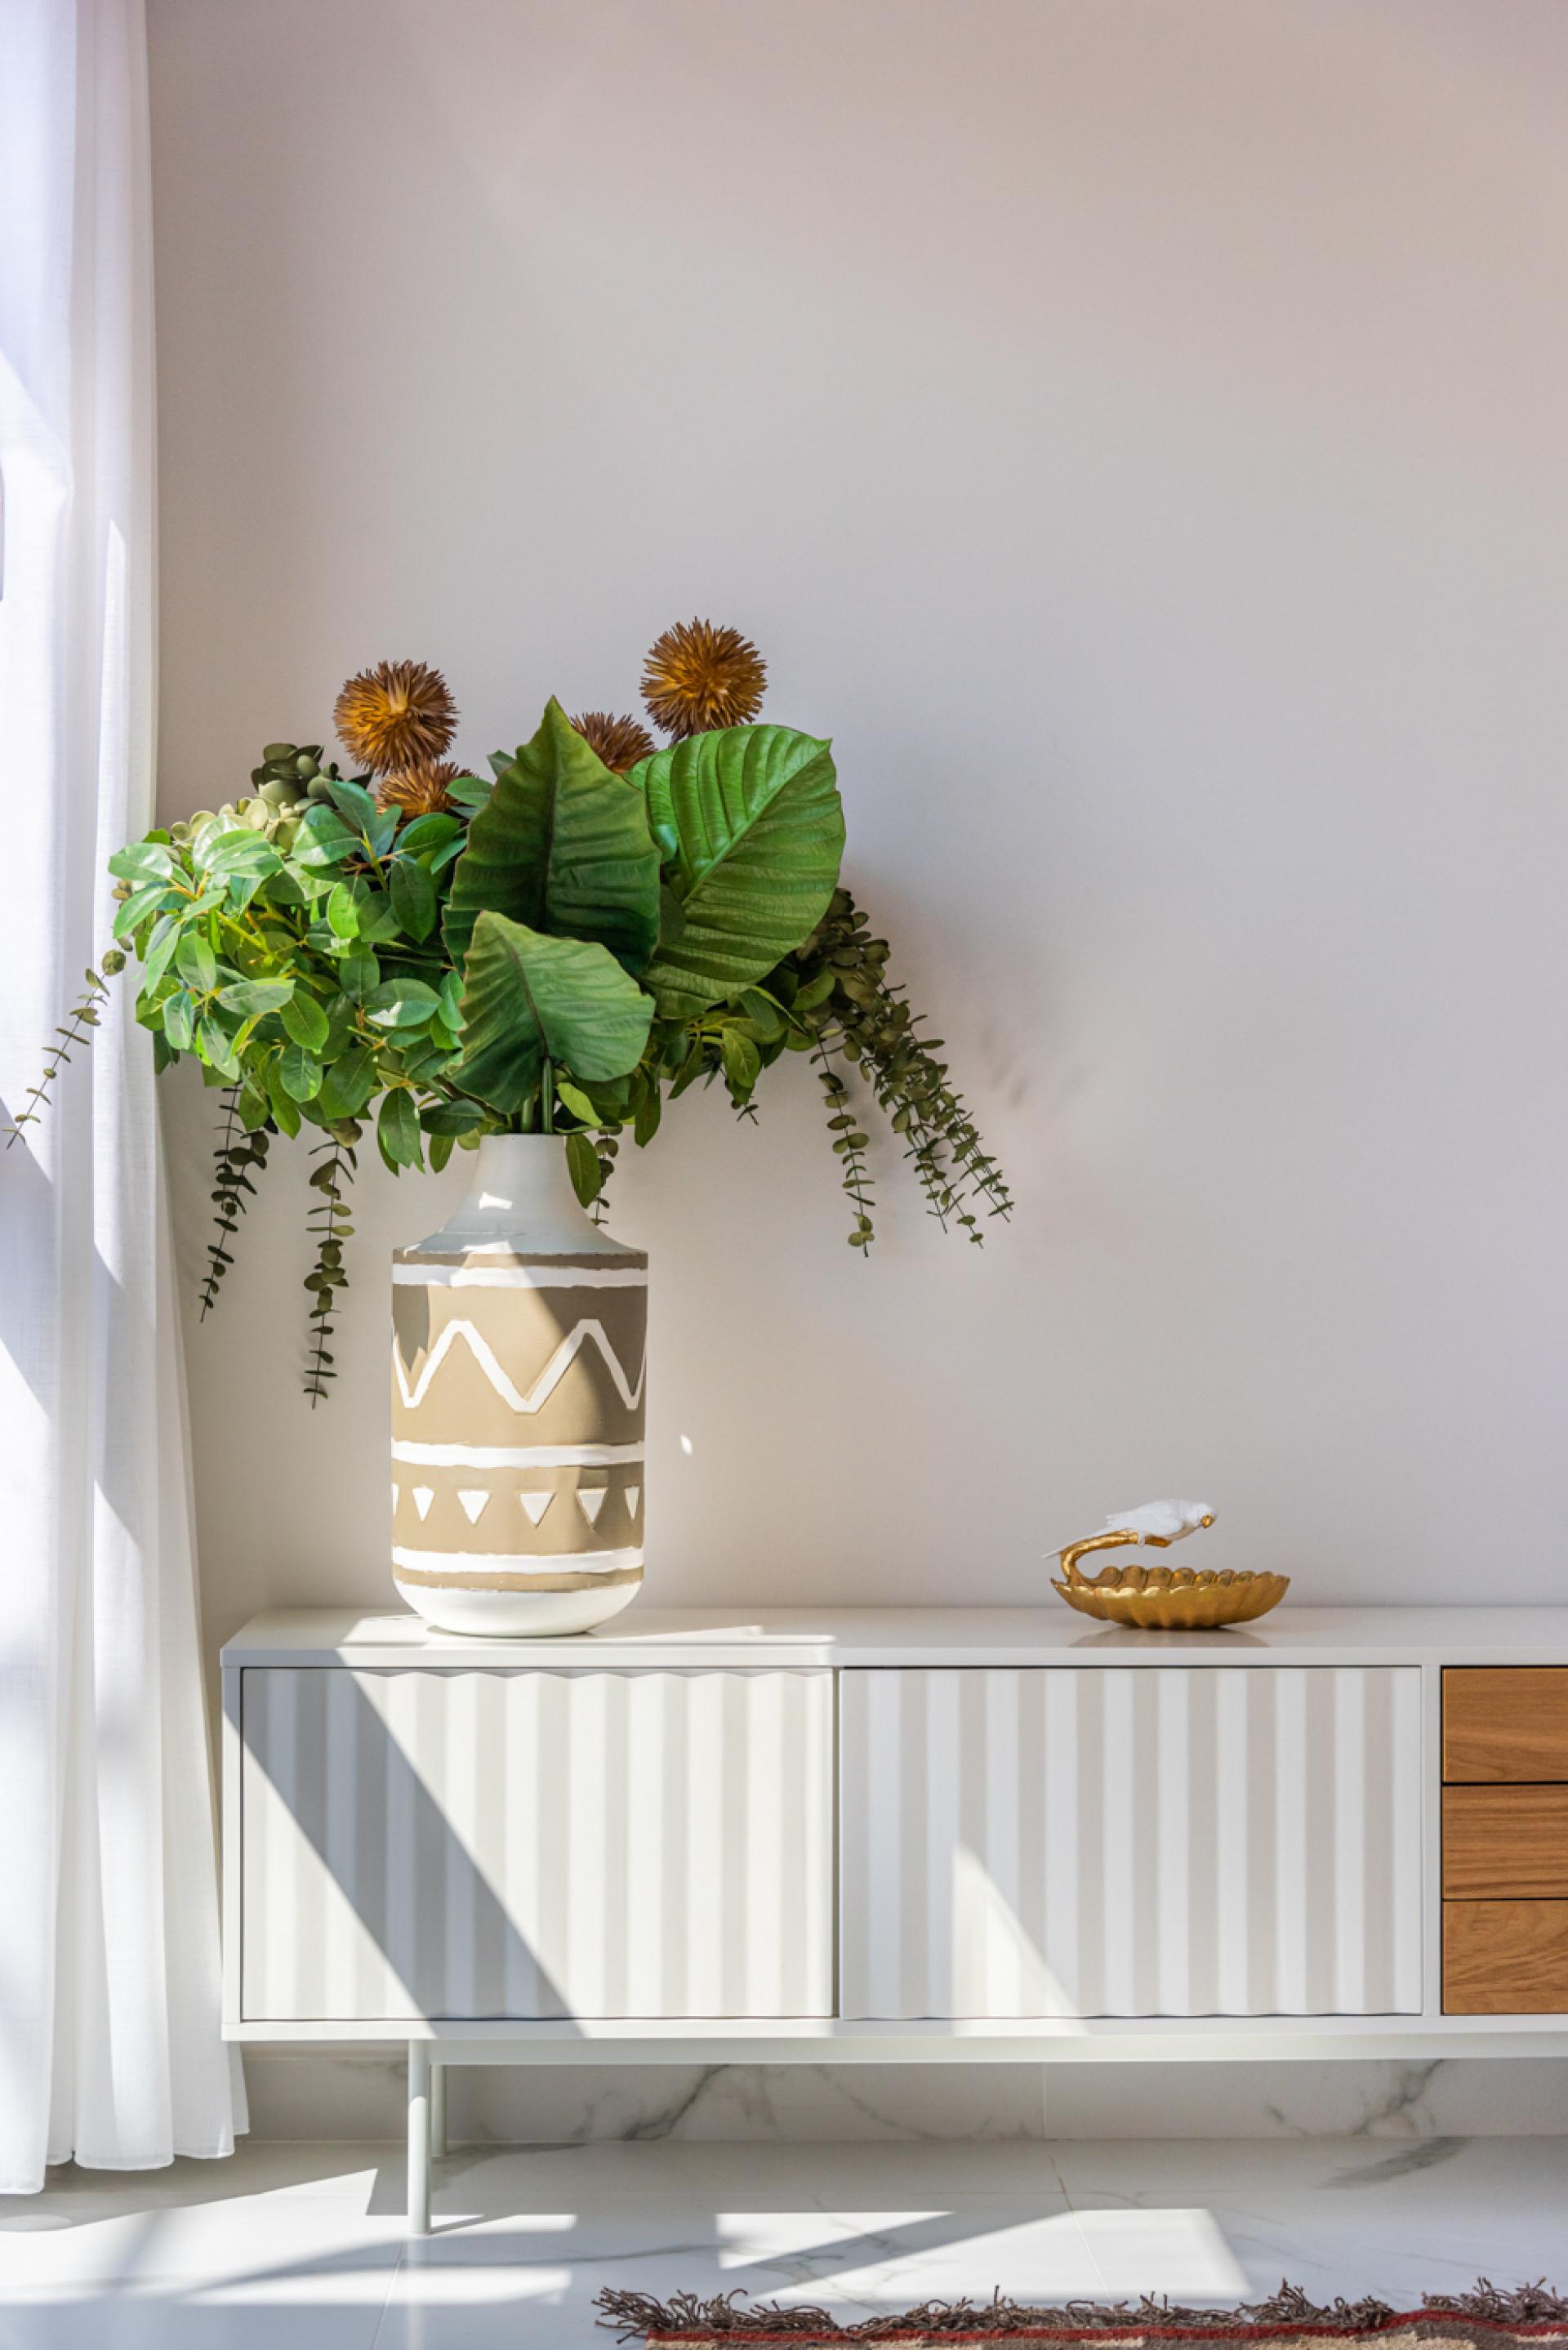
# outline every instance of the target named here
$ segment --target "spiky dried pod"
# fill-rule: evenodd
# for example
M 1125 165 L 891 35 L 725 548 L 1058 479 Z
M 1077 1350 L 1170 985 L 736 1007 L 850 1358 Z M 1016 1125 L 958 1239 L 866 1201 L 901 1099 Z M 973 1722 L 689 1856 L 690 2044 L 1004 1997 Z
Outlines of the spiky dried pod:
M 657 745 L 646 728 L 635 717 L 592 711 L 574 717 L 570 722 L 607 769 L 620 775 L 654 753 Z
M 753 721 L 762 706 L 767 667 L 754 645 L 736 629 L 696 619 L 690 624 L 675 624 L 659 637 L 648 654 L 640 689 L 654 723 L 676 739 Z
M 381 807 L 398 806 L 408 818 L 448 810 L 453 806 L 446 787 L 462 771 L 454 763 L 445 761 L 385 776 L 379 784 L 378 795 Z
M 334 722 L 337 735 L 358 765 L 379 776 L 424 770 L 444 756 L 455 733 L 458 712 L 441 673 L 424 663 L 383 662 L 348 680 L 335 705 Z

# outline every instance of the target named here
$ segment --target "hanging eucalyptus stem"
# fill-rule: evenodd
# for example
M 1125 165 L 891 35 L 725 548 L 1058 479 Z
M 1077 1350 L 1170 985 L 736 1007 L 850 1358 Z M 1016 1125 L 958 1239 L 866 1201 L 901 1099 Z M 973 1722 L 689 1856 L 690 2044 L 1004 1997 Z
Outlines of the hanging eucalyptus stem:
M 105 981 L 125 969 L 126 956 L 119 949 L 111 949 L 101 958 L 102 972 L 88 967 L 84 973 L 86 986 L 64 1025 L 57 1026 L 56 1035 L 60 1041 L 46 1049 L 42 1077 L 25 1096 L 26 1107 L 17 1113 L 7 1132 L 7 1149 L 20 1138 L 25 1126 L 37 1122 L 42 1111 L 49 1106 L 50 1090 L 63 1066 L 71 1060 L 72 1049 L 90 1041 L 90 1032 L 99 1025 L 101 1007 L 110 993 Z
M 212 1193 L 218 1238 L 207 1245 L 208 1264 L 202 1293 L 200 1318 L 204 1319 L 216 1305 L 221 1284 L 234 1260 L 224 1243 L 235 1238 L 239 1219 L 247 1211 L 249 1199 L 256 1194 L 249 1171 L 260 1171 L 266 1166 L 272 1128 L 269 1125 L 249 1132 L 239 1125 L 238 1108 L 240 1087 L 237 1083 L 225 1087 L 223 1097 L 223 1120 L 214 1151 L 214 1188 Z
M 944 1226 L 951 1218 L 976 1245 L 984 1240 L 976 1207 L 991 1217 L 1010 1217 L 1014 1202 L 999 1165 L 984 1146 L 961 1092 L 951 1084 L 947 1062 L 937 1058 L 942 1041 L 920 1036 L 921 1017 L 910 1012 L 904 989 L 888 981 L 888 942 L 870 934 L 868 918 L 842 887 L 815 932 L 790 961 L 802 982 L 795 1000 L 809 999 L 803 1017 L 819 1034 L 836 1031 L 846 1056 L 864 1076 L 877 1105 L 904 1140 L 930 1211 Z
M 841 1163 L 841 1184 L 854 1209 L 854 1219 L 847 1243 L 864 1252 L 875 1237 L 871 1216 L 872 1187 L 865 1155 L 869 1141 L 850 1107 L 848 1087 L 829 1057 L 841 1042 L 840 1033 L 826 1028 L 819 1031 L 812 1054 L 828 1110 L 827 1125 L 833 1137 L 832 1148 Z
M 327 1383 L 337 1377 L 335 1359 L 326 1342 L 334 1335 L 337 1295 L 349 1284 L 343 1263 L 343 1245 L 353 1232 L 347 1194 L 358 1168 L 355 1144 L 361 1132 L 356 1121 L 347 1120 L 312 1152 L 320 1163 L 313 1170 L 308 1181 L 317 1195 L 307 1220 L 316 1243 L 316 1261 L 303 1285 L 311 1295 L 309 1349 L 304 1388 L 314 1407 L 327 1396 Z

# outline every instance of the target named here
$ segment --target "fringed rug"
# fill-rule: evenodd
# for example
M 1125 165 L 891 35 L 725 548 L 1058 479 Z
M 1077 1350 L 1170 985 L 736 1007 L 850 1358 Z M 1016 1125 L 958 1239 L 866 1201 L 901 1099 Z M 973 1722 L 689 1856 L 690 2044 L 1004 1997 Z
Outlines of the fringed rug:
M 1448 2345 L 1454 2350 L 1501 2350 L 1518 2343 L 1568 2345 L 1568 2300 L 1542 2283 L 1504 2292 L 1482 2279 L 1473 2293 L 1457 2296 L 1428 2295 L 1418 2310 L 1400 2311 L 1375 2299 L 1317 2305 L 1288 2283 L 1269 2301 L 1222 2311 L 1189 2308 L 1147 2298 L 1136 2305 L 1071 2302 L 1057 2307 L 1030 2307 L 997 2299 L 987 2304 L 931 2303 L 907 2312 L 840 2325 L 824 2309 L 761 2303 L 742 2307 L 747 2296 L 734 2293 L 706 2301 L 682 2293 L 665 2304 L 636 2291 L 607 2289 L 597 2297 L 598 2324 L 650 2350 L 739 2350 L 753 2343 L 769 2350 L 809 2350 L 846 2344 L 898 2345 L 898 2350 L 957 2350 L 965 2343 L 998 2350 L 1007 2344 L 1094 2342 L 1096 2350 L 1139 2350 L 1170 2341 L 1187 2350 L 1223 2350 L 1252 2342 L 1281 2345 L 1375 2341 L 1385 2350 L 1417 2350 L 1421 2345 Z

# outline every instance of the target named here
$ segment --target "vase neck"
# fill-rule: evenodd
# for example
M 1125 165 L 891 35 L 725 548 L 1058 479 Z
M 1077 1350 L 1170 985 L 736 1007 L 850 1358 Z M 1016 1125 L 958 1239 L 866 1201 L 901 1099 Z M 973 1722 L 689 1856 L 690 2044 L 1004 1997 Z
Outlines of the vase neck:
M 575 1221 L 586 1217 L 571 1183 L 563 1139 L 553 1135 L 488 1135 L 481 1140 L 463 1207 L 468 1212 L 510 1221 L 541 1215 Z
M 581 1206 L 572 1185 L 562 1138 L 540 1135 L 486 1136 L 480 1143 L 469 1191 L 440 1233 L 431 1235 L 430 1244 L 476 1246 L 487 1243 L 510 1245 L 518 1252 L 625 1253 Z

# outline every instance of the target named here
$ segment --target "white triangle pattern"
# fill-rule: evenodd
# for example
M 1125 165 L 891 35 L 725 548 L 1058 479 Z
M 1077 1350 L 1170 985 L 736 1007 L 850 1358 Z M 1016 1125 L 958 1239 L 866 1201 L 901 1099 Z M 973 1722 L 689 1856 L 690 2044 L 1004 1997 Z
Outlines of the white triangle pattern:
M 631 1484 L 624 1488 L 628 1519 L 634 1519 L 637 1513 L 640 1492 L 640 1485 Z
M 482 1489 L 460 1489 L 458 1498 L 470 1523 L 475 1523 L 486 1506 L 491 1497 L 489 1492 Z
M 394 1512 L 397 1507 L 400 1492 L 400 1484 L 394 1480 L 390 1486 L 391 1501 L 391 1506 Z
M 539 1524 L 555 1497 L 553 1492 L 522 1492 L 518 1497 L 531 1523 L 535 1526 Z
M 433 1489 L 418 1486 L 411 1489 L 412 1498 L 421 1523 L 426 1518 L 434 1497 Z
M 576 1499 L 590 1525 L 596 1523 L 603 1506 L 608 1488 L 600 1487 L 590 1489 L 577 1489 Z

